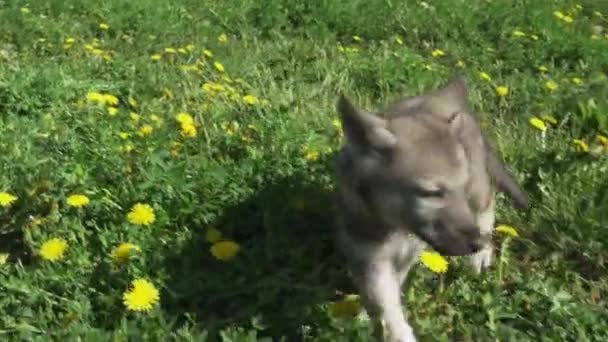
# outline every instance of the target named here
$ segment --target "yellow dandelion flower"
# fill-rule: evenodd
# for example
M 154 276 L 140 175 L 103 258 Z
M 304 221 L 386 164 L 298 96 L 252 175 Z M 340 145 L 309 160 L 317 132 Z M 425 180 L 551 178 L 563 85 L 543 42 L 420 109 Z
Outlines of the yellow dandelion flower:
M 210 249 L 211 254 L 217 259 L 223 261 L 228 261 L 233 259 L 237 255 L 240 250 L 240 245 L 233 241 L 227 240 L 223 240 L 225 241 L 220 241 L 213 244 Z
M 212 58 L 213 56 L 213 52 L 211 50 L 207 49 L 203 50 L 204 57 L 205 56 L 209 58 Z
M 224 72 L 225 70 L 225 69 L 222 63 L 218 62 L 214 62 L 214 67 L 220 72 Z
M 319 159 L 320 153 L 317 151 L 306 151 L 303 158 L 309 161 L 316 161 Z
M 125 140 L 129 138 L 130 136 L 131 135 L 127 132 L 119 132 L 118 134 L 121 139 Z
M 6 264 L 10 255 L 7 253 L 0 253 L 0 266 Z
M 132 255 L 135 252 L 140 252 L 141 248 L 138 246 L 134 244 L 130 243 L 121 243 L 113 250 L 112 254 L 112 258 L 113 258 L 115 262 L 124 262 L 128 260 Z
M 547 72 L 548 70 L 549 69 L 545 66 L 540 66 L 539 65 L 538 70 L 542 72 Z
M 465 66 L 465 65 L 464 61 L 460 60 L 458 60 L 456 64 L 456 66 L 460 68 L 464 68 Z
M 504 225 L 498 225 L 495 229 L 496 232 L 509 236 L 514 237 L 518 237 L 519 235 L 518 231 L 513 227 L 512 226 Z
M 445 56 L 445 52 L 443 50 L 439 49 L 434 49 L 436 50 L 433 50 L 431 55 L 434 57 L 441 57 Z
M 90 51 L 94 49 L 94 47 L 90 44 L 85 44 L 84 47 L 86 50 Z
M 222 235 L 220 231 L 214 228 L 208 228 L 205 233 L 205 237 L 206 241 L 213 244 L 214 243 L 219 242 L 222 237 Z
M 109 25 L 106 23 L 100 23 L 99 26 L 100 29 L 103 30 L 107 30 L 109 29 Z
M 187 50 L 183 48 L 178 48 L 177 51 L 181 54 L 187 54 Z
M 197 130 L 195 125 L 191 123 L 182 123 L 181 126 L 181 135 L 187 138 L 192 138 L 196 137 L 197 133 Z
M 359 36 L 356 35 L 352 35 L 354 36 L 352 37 L 354 41 L 358 42 L 362 40 L 361 39 Z
M 403 41 L 401 37 L 399 36 L 397 36 L 396 38 L 395 36 L 395 40 L 398 45 L 402 45 L 403 43 Z
M 546 131 L 547 127 L 544 121 L 537 117 L 531 117 L 529 121 L 530 125 L 531 125 L 535 128 L 541 131 Z
M 605 135 L 598 134 L 597 137 L 598 142 L 606 148 L 608 148 L 608 137 L 604 136 Z
M 21 13 L 25 14 L 29 14 L 31 12 L 29 8 L 27 7 L 23 7 L 20 9 Z
M 163 57 L 159 54 L 154 54 L 150 56 L 150 59 L 154 61 L 158 61 Z
M 183 112 L 176 115 L 176 119 L 179 123 L 184 124 L 194 124 L 194 120 L 192 116 L 188 113 Z
M 157 127 L 161 127 L 163 123 L 163 119 L 159 117 L 159 116 L 155 114 L 151 114 L 150 116 L 150 120 L 154 123 L 155 123 Z
M 553 81 L 549 81 L 545 82 L 545 88 L 549 90 L 550 91 L 555 91 L 558 87 L 557 83 L 556 83 Z
M 515 30 L 512 32 L 513 36 L 518 37 L 525 37 L 526 35 L 526 33 L 520 30 Z
M 75 38 L 69 37 L 67 39 L 66 37 L 65 43 L 68 44 L 73 44 L 75 42 Z
M 430 270 L 435 273 L 445 273 L 448 268 L 448 261 L 444 257 L 437 253 L 432 251 L 423 251 L 419 257 L 422 264 Z
M 243 101 L 248 104 L 251 105 L 255 105 L 259 103 L 259 101 L 257 97 L 253 95 L 247 95 L 243 97 Z
M 544 121 L 547 122 L 553 125 L 557 125 L 558 123 L 557 119 L 552 115 L 548 114 L 544 114 L 539 117 Z
M 563 17 L 562 19 L 565 23 L 569 23 L 568 24 L 573 22 L 575 20 L 570 16 L 567 15 Z
M 127 217 L 129 221 L 133 224 L 147 226 L 151 225 L 155 221 L 156 217 L 153 209 L 150 205 L 141 203 L 136 203 L 128 214 Z
M 128 144 L 125 144 L 122 148 L 123 151 L 127 153 L 129 153 L 133 151 L 134 150 L 134 146 L 130 143 L 126 143 Z
M 146 312 L 151 310 L 156 303 L 158 303 L 160 296 L 158 289 L 149 281 L 145 279 L 136 279 L 131 284 L 131 289 L 127 290 L 123 295 L 123 303 L 129 311 Z
M 130 119 L 135 122 L 138 122 L 140 120 L 141 116 L 140 114 L 134 112 L 130 112 L 129 115 Z
M 133 97 L 129 97 L 128 100 L 127 99 L 129 105 L 134 108 L 137 107 L 137 102 Z
M 154 130 L 153 126 L 149 125 L 150 124 L 146 124 L 142 126 L 141 126 L 139 130 L 138 135 L 142 137 L 150 135 L 153 131 Z
M 491 77 L 488 73 L 484 72 L 480 72 L 479 75 L 482 80 L 487 81 L 491 81 Z
M 91 49 L 91 53 L 94 55 L 95 55 L 99 56 L 103 54 L 105 52 L 101 49 L 96 48 L 92 50 Z
M 113 116 L 117 115 L 119 110 L 117 109 L 119 108 L 113 107 L 107 107 L 107 111 L 109 115 Z
M 217 39 L 218 39 L 219 42 L 223 43 L 227 43 L 228 39 L 227 35 L 224 33 L 223 33 L 219 35 Z
M 9 207 L 19 198 L 7 192 L 0 192 L 0 206 L 5 207 Z
M 572 143 L 573 143 L 577 151 L 586 153 L 589 152 L 589 147 L 587 143 L 584 140 L 580 139 L 573 139 Z
M 63 258 L 68 246 L 67 242 L 63 239 L 57 238 L 52 238 L 52 239 L 45 241 L 42 245 L 39 251 L 40 256 L 45 259 L 53 262 L 59 260 Z
M 168 47 L 166 48 L 164 48 L 164 52 L 169 54 L 173 54 L 177 53 L 176 49 Z
M 593 34 L 589 37 L 593 40 L 599 40 L 600 38 L 600 36 L 596 34 Z
M 566 16 L 560 11 L 555 11 L 554 10 L 553 15 L 559 19 L 562 19 Z
M 539 38 L 536 34 L 531 34 L 530 37 L 531 39 L 536 41 L 540 39 Z
M 186 47 L 187 50 L 191 52 L 195 50 L 196 48 L 197 47 L 193 44 L 188 44 Z
M 361 312 L 363 308 L 360 301 L 360 297 L 355 294 L 348 294 L 343 299 L 330 303 L 328 307 L 329 310 L 332 315 L 337 318 L 352 318 L 356 316 Z
M 574 77 L 573 79 L 572 77 L 572 82 L 577 85 L 579 85 L 583 83 L 583 80 L 582 79 L 578 77 Z
M 602 17 L 603 16 L 601 12 L 599 11 L 594 11 L 594 15 L 598 17 Z
M 105 99 L 102 93 L 96 92 L 94 92 L 92 91 L 87 93 L 86 97 L 88 101 L 92 102 L 105 103 Z
M 105 103 L 106 103 L 112 106 L 118 106 L 119 102 L 119 100 L 116 96 L 109 94 L 104 94 L 103 96 Z
M 73 207 L 79 208 L 86 207 L 90 202 L 89 198 L 85 195 L 81 194 L 72 194 L 74 195 L 70 195 L 67 199 L 67 204 Z
M 509 88 L 505 86 L 498 86 L 496 89 L 497 94 L 502 97 L 506 96 L 509 92 Z

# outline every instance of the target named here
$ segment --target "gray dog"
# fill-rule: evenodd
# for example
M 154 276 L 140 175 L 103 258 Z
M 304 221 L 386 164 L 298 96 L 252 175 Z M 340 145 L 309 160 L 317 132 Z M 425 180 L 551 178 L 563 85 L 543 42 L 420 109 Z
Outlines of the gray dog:
M 492 258 L 491 237 L 494 227 L 496 189 L 510 195 L 516 208 L 528 208 L 528 199 L 492 149 L 480 128 L 475 114 L 469 109 L 467 85 L 462 78 L 456 78 L 438 90 L 422 95 L 403 99 L 377 115 L 358 109 L 341 94 L 337 107 L 345 134 L 346 142 L 339 152 L 336 161 L 336 214 L 337 224 L 336 237 L 338 249 L 345 257 L 367 313 L 371 320 L 375 338 L 379 340 L 410 342 L 417 340 L 403 313 L 401 302 L 401 287 L 409 270 L 417 261 L 421 251 L 428 245 L 443 255 L 456 256 L 469 255 L 472 266 L 478 273 L 490 265 Z

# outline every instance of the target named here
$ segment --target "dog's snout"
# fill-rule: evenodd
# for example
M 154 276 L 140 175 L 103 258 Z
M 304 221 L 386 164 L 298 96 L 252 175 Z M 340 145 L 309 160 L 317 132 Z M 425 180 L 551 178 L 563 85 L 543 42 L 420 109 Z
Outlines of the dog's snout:
M 476 226 L 466 226 L 462 228 L 461 227 L 461 231 L 469 238 L 474 239 L 479 239 L 481 234 L 480 233 L 480 229 Z

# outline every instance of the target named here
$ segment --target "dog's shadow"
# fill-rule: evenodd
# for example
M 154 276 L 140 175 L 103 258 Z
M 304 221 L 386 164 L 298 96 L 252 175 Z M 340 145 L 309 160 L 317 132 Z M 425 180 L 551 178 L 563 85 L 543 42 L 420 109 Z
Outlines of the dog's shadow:
M 237 326 L 255 327 L 260 330 L 260 336 L 267 336 L 277 340 L 283 335 L 288 340 L 302 340 L 304 330 L 327 325 L 327 315 L 321 314 L 319 304 L 335 299 L 336 288 L 347 289 L 350 283 L 344 269 L 340 268 L 332 239 L 333 212 L 331 202 L 331 193 L 326 183 L 309 176 L 314 173 L 285 177 L 265 185 L 252 195 L 231 207 L 225 208 L 212 226 L 222 232 L 223 236 L 240 244 L 240 251 L 234 259 L 227 261 L 216 260 L 210 250 L 211 244 L 207 239 L 204 228 L 200 230 L 170 257 L 166 258 L 164 267 L 169 271 L 168 294 L 163 300 L 163 307 L 173 316 L 182 317 L 200 324 L 201 328 L 208 330 L 213 341 L 219 330 Z

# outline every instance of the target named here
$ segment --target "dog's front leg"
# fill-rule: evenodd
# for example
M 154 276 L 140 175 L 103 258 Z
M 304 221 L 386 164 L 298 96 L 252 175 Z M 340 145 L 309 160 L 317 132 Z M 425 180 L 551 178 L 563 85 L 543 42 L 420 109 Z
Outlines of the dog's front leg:
M 404 342 L 417 342 L 411 327 L 407 322 L 403 313 L 401 303 L 401 296 L 399 276 L 395 269 L 392 261 L 388 260 L 370 262 L 360 266 L 358 270 L 353 273 L 355 280 L 360 292 L 362 302 L 371 320 L 374 331 L 374 335 L 379 341 Z M 387 337 L 384 339 L 385 332 Z
M 485 241 L 481 250 L 470 257 L 470 263 L 474 271 L 479 274 L 480 273 L 491 265 L 493 258 L 492 234 L 494 230 L 495 218 L 495 199 L 493 195 L 489 205 L 478 217 L 478 223 L 482 237 Z

